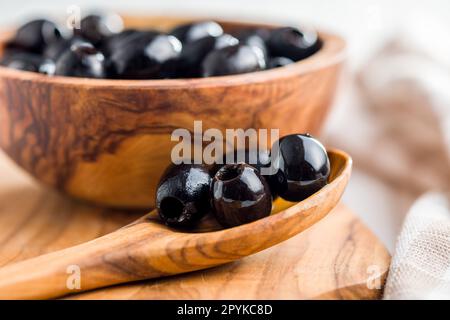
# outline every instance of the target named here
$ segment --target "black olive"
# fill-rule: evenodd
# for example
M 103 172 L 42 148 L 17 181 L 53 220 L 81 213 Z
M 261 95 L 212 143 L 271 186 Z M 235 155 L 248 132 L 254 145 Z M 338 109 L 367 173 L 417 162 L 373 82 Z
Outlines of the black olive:
M 269 30 L 265 29 L 251 29 L 249 30 L 245 30 L 239 33 L 237 37 L 239 40 L 241 44 L 243 44 L 259 48 L 263 53 L 265 58 L 268 59 L 269 55 L 268 54 L 268 50 L 266 45 L 266 41 L 267 41 L 270 35 L 270 34 Z
M 242 163 L 236 164 L 228 164 L 222 167 L 215 175 L 212 182 L 212 195 L 213 211 L 216 218 L 221 225 L 225 227 L 232 227 L 247 223 L 269 216 L 272 208 L 272 198 L 269 187 L 266 181 L 258 172 L 259 171 L 252 166 Z
M 1 60 L 1 65 L 14 69 L 27 71 L 34 72 L 45 73 L 43 74 L 53 75 L 55 67 L 53 60 L 46 59 L 39 55 L 30 53 L 18 53 L 16 54 L 9 55 Z
M 240 44 L 239 43 L 239 40 L 235 37 L 229 34 L 222 34 L 221 36 L 215 37 L 214 47 L 211 49 L 215 49 L 215 50 L 236 45 Z
M 70 48 L 60 55 L 56 62 L 55 75 L 76 77 L 99 78 L 106 78 L 106 73 L 105 58 L 103 54 L 96 49 L 92 44 L 85 42 L 73 43 Z
M 195 41 L 202 38 L 209 37 L 217 37 L 223 34 L 223 30 L 221 26 L 217 23 L 213 21 L 204 21 L 202 22 L 198 22 L 181 25 L 173 29 L 170 33 L 172 35 L 179 39 L 183 44 Z
M 123 27 L 123 21 L 121 17 L 116 14 L 110 13 L 112 14 L 92 14 L 85 17 L 81 20 L 80 25 L 80 29 L 74 29 L 74 33 L 80 36 L 95 45 L 99 44 L 106 38 L 110 36 L 118 33 L 122 31 Z
M 201 64 L 207 54 L 216 49 L 220 49 L 238 44 L 239 40 L 228 34 L 223 34 L 217 37 L 208 36 L 183 45 L 183 49 L 179 58 L 177 61 L 177 77 L 199 77 L 201 74 Z
M 281 138 L 278 143 L 278 151 L 272 147 L 271 160 L 275 166 L 276 173 L 270 176 L 272 186 L 276 189 L 276 193 L 285 200 L 292 201 L 302 201 L 319 190 L 326 185 L 330 172 L 330 163 L 325 148 L 318 140 L 307 134 L 293 134 Z
M 110 55 L 117 51 L 129 46 L 133 46 L 140 45 L 153 39 L 157 35 L 161 32 L 153 31 L 143 31 L 132 29 L 126 29 L 119 33 L 112 35 L 103 40 L 102 50 L 105 54 Z
M 53 60 L 49 59 L 44 59 L 39 68 L 39 73 L 45 74 L 49 76 L 55 75 L 56 67 L 55 63 Z
M 251 149 L 242 149 L 229 152 L 224 156 L 223 164 L 230 164 L 245 163 L 250 165 L 255 168 L 260 172 L 262 167 L 264 167 L 270 164 L 270 153 L 267 151 L 260 151 Z
M 212 51 L 207 55 L 202 64 L 202 77 L 219 76 L 237 74 L 249 72 L 258 71 L 265 69 L 266 65 L 264 56 L 260 50 L 255 50 L 255 48 L 245 45 L 235 45 Z
M 320 42 L 317 33 L 313 31 L 299 30 L 301 29 L 290 27 L 282 27 L 284 28 L 279 28 L 272 31 L 270 37 L 267 42 L 267 45 L 271 56 L 281 56 L 286 57 L 294 61 L 297 61 L 308 57 L 316 52 L 320 49 Z
M 307 57 L 319 50 L 322 45 L 316 32 L 289 27 L 274 29 L 260 27 L 237 30 L 236 36 L 225 33 L 221 25 L 213 21 L 204 21 L 185 24 L 176 27 L 167 35 L 158 31 L 148 30 L 123 29 L 123 19 L 114 13 L 106 14 L 89 14 L 80 21 L 80 27 L 73 30 L 73 37 L 69 39 L 62 32 L 67 29 L 61 29 L 54 23 L 45 19 L 32 20 L 17 30 L 15 37 L 3 46 L 4 64 L 7 57 L 25 53 L 41 54 L 44 58 L 55 61 L 55 66 L 46 60 L 41 70 L 34 61 L 24 61 L 20 56 L 16 58 L 13 67 L 25 70 L 37 70 L 44 73 L 68 76 L 98 78 L 141 79 L 190 78 L 231 75 L 281 67 Z M 92 50 L 91 45 L 99 51 Z
M 34 53 L 42 53 L 43 49 L 49 44 L 58 40 L 62 37 L 62 33 L 55 23 L 48 20 L 42 19 L 31 21 L 20 27 L 17 31 L 14 38 L 11 42 L 11 45 L 15 47 L 20 48 L 26 51 Z
M 213 175 L 219 170 L 226 164 L 230 164 L 245 163 L 255 168 L 266 180 L 270 188 L 273 200 L 277 198 L 276 189 L 271 184 L 272 182 L 268 175 L 261 171 L 262 168 L 266 168 L 270 167 L 270 151 L 260 151 L 256 150 L 242 149 L 226 153 L 223 158 L 222 163 L 216 163 L 212 168 Z
M 175 62 L 182 50 L 182 45 L 180 41 L 174 37 L 161 34 L 154 36 L 149 35 L 149 40 L 145 41 L 141 38 L 135 41 L 131 41 L 132 45 L 126 45 L 112 54 L 109 61 L 110 72 L 117 78 L 126 79 L 151 79 L 170 78 L 175 72 Z
M 156 207 L 161 218 L 167 225 L 181 227 L 191 227 L 205 215 L 211 211 L 211 196 L 210 192 L 211 182 L 211 176 L 207 167 L 200 165 L 179 164 L 181 165 L 171 165 L 164 173 L 157 188 L 156 197 Z
M 281 67 L 294 63 L 295 62 L 290 59 L 285 57 L 272 57 L 274 58 L 270 58 L 268 64 L 268 69 L 271 69 Z
M 61 55 L 63 53 L 67 50 L 74 44 L 84 42 L 86 41 L 78 37 L 74 37 L 70 39 L 64 39 L 62 38 L 58 40 L 53 42 L 44 48 L 43 52 L 43 56 L 46 58 L 56 61 Z
M 117 33 L 107 37 L 103 40 L 102 51 L 106 54 L 110 54 L 121 47 L 126 39 L 133 35 L 138 33 L 140 31 L 138 31 L 134 29 L 126 29 L 119 33 Z

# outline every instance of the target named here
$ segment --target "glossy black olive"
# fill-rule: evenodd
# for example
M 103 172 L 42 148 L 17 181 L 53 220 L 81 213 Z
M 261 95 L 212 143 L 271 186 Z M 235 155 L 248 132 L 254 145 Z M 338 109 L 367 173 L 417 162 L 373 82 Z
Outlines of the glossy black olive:
M 40 66 L 38 72 L 50 76 L 55 75 L 56 67 L 56 65 L 54 61 L 50 59 L 43 59 L 43 61 Z
M 262 51 L 266 59 L 267 60 L 269 56 L 268 51 L 266 44 L 266 42 L 269 38 L 270 34 L 269 30 L 263 29 L 253 29 L 255 30 L 249 29 L 251 30 L 245 30 L 239 33 L 237 37 L 239 39 L 240 43 L 258 48 Z
M 283 56 L 295 61 L 297 61 L 308 57 L 316 52 L 320 49 L 320 42 L 317 33 L 313 31 L 300 30 L 296 28 L 288 27 L 283 27 L 272 31 L 269 39 L 267 45 L 271 56 Z
M 34 72 L 38 72 L 50 75 L 54 74 L 55 65 L 52 60 L 46 59 L 39 55 L 30 53 L 16 53 L 3 58 L 0 64 L 7 67 L 19 70 Z
M 144 44 L 152 39 L 161 32 L 153 31 L 143 31 L 132 29 L 127 29 L 119 33 L 113 35 L 103 40 L 102 50 L 105 54 L 110 55 L 116 51 L 123 49 L 126 47 L 136 46 Z
M 56 61 L 61 55 L 63 53 L 67 50 L 74 44 L 84 42 L 86 41 L 78 37 L 74 37 L 70 39 L 64 39 L 62 38 L 58 40 L 53 42 L 44 48 L 43 52 L 43 56 L 46 58 Z
M 327 180 L 330 173 L 330 163 L 325 148 L 318 140 L 307 134 L 293 134 L 281 138 L 278 143 L 279 148 L 277 153 L 272 147 L 271 161 L 273 161 L 276 172 L 277 173 L 269 177 L 272 184 L 276 189 L 277 194 L 284 199 L 290 201 L 302 201 L 319 190 L 327 184 Z
M 49 44 L 60 39 L 62 37 L 62 33 L 55 23 L 48 20 L 42 19 L 31 21 L 20 27 L 17 31 L 14 38 L 11 42 L 11 45 L 20 48 L 29 52 L 38 53 L 42 53 L 43 49 Z
M 212 187 L 212 195 L 213 211 L 216 218 L 221 225 L 225 227 L 232 227 L 247 223 L 269 216 L 272 208 L 272 197 L 267 183 L 254 167 L 243 163 L 231 164 L 226 165 L 219 170 L 213 178 Z
M 255 168 L 260 172 L 262 167 L 264 167 L 270 164 L 270 154 L 268 151 L 264 152 L 263 151 L 244 149 L 236 150 L 232 152 L 227 153 L 224 157 L 223 164 L 230 164 L 245 163 Z
M 85 42 L 73 43 L 70 48 L 60 55 L 56 62 L 55 75 L 78 77 L 101 78 L 106 78 L 106 68 L 104 55 L 95 48 L 92 44 Z
M 151 36 L 149 41 L 143 41 L 140 37 L 138 41 L 132 41 L 132 45 L 127 45 L 112 54 L 109 61 L 109 67 L 111 72 L 116 78 L 127 79 L 158 79 L 171 77 L 175 72 L 175 62 L 182 50 L 182 45 L 180 41 L 173 36 L 161 35 Z
M 245 45 L 235 45 L 212 51 L 212 52 L 207 55 L 202 64 L 202 76 L 205 77 L 229 75 L 263 70 L 266 66 L 265 58 L 260 50 L 256 50 L 252 47 Z
M 223 34 L 223 35 L 216 37 L 215 40 L 214 46 L 212 49 L 216 50 L 221 49 L 227 47 L 234 46 L 239 44 L 239 40 L 235 37 L 229 34 Z
M 281 67 L 294 63 L 295 62 L 290 59 L 285 57 L 272 57 L 274 58 L 270 58 L 268 64 L 268 69 L 271 69 Z
M 63 33 L 68 29 L 61 29 L 54 23 L 46 19 L 33 20 L 18 29 L 14 38 L 3 46 L 3 57 L 26 53 L 34 53 L 56 62 L 56 67 L 46 62 L 43 72 L 49 74 L 56 68 L 56 75 L 102 78 L 137 79 L 191 78 L 230 75 L 251 72 L 284 66 L 307 57 L 320 49 L 321 44 L 316 32 L 289 27 L 274 29 L 259 27 L 238 29 L 234 36 L 225 33 L 221 25 L 213 21 L 203 21 L 184 24 L 175 28 L 167 35 L 159 31 L 147 30 L 123 29 L 123 20 L 119 15 L 111 14 L 92 14 L 85 17 L 80 21 L 80 28 L 73 28 L 73 37 L 69 38 Z M 32 64 L 16 62 L 16 67 L 32 70 L 36 69 Z M 79 44 L 87 42 L 93 45 L 99 52 L 91 55 L 85 45 Z M 75 46 L 84 49 L 77 49 L 78 55 L 71 49 Z
M 192 23 L 181 25 L 172 30 L 170 33 L 172 35 L 179 39 L 183 44 L 192 42 L 202 38 L 209 37 L 217 37 L 223 34 L 223 30 L 221 26 L 217 23 L 213 21 L 204 21 L 202 22 Z
M 92 43 L 92 44 L 97 45 L 102 42 L 105 38 L 118 33 L 122 31 L 123 27 L 123 21 L 121 17 L 116 14 L 110 13 L 112 14 L 95 14 L 89 15 L 83 18 L 80 23 L 80 29 L 74 29 L 74 33 L 78 35 Z
M 211 176 L 207 167 L 200 165 L 179 164 L 181 165 L 171 165 L 164 173 L 157 188 L 156 197 L 156 206 L 161 219 L 168 225 L 180 227 L 191 227 L 211 210 L 211 195 L 210 191 L 211 183 Z
M 228 34 L 223 34 L 217 37 L 208 36 L 183 45 L 183 49 L 179 58 L 177 61 L 177 77 L 199 77 L 201 74 L 201 64 L 207 54 L 214 50 L 236 45 L 239 43 L 239 40 Z
M 141 30 L 126 30 L 123 32 L 115 35 L 109 38 L 105 42 L 105 47 L 106 51 L 112 54 L 117 51 L 125 49 L 131 50 L 135 48 L 140 48 L 145 46 L 151 42 L 157 35 L 162 35 L 160 31 L 148 30 L 143 31 Z
M 221 164 L 217 163 L 213 168 L 213 173 L 215 173 L 219 170 L 226 164 L 230 164 L 245 163 L 253 167 L 258 170 L 258 171 L 267 182 L 271 191 L 272 197 L 273 199 L 277 199 L 276 188 L 272 186 L 272 182 L 268 175 L 261 171 L 262 168 L 266 167 L 266 168 L 270 167 L 270 152 L 268 151 L 251 150 L 247 149 L 243 149 L 241 150 L 236 150 L 228 153 L 224 155 L 223 159 Z

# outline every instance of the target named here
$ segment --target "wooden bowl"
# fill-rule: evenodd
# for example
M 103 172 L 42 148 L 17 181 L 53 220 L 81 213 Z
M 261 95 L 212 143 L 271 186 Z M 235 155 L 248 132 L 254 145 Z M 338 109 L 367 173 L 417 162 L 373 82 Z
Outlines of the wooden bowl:
M 170 140 L 171 132 L 179 127 L 193 130 L 194 120 L 203 120 L 203 129 L 217 128 L 223 131 L 227 128 L 280 129 L 281 136 L 293 133 L 309 132 L 317 135 L 328 113 L 336 87 L 339 71 L 344 58 L 345 44 L 340 37 L 326 33 L 319 33 L 324 45 L 320 51 L 309 58 L 286 67 L 247 74 L 199 79 L 149 80 L 103 80 L 63 77 L 48 77 L 44 75 L 0 67 L 0 147 L 20 166 L 42 182 L 74 197 L 112 207 L 135 208 L 148 208 L 153 206 L 156 185 L 162 172 L 170 162 L 171 149 L 177 143 Z M 126 24 L 131 27 L 159 27 L 168 28 L 187 20 L 172 18 L 141 18 L 126 18 Z M 235 29 L 257 25 L 222 21 L 225 30 L 231 32 Z M 4 33 L 0 42 L 0 48 L 9 34 Z

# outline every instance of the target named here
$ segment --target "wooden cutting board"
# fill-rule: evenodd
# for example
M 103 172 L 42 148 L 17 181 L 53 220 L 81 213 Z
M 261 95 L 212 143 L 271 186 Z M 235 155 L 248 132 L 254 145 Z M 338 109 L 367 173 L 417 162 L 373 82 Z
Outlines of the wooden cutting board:
M 384 246 L 379 241 L 345 205 L 341 204 L 328 216 L 305 232 L 279 245 L 239 261 L 211 269 L 183 275 L 125 285 L 69 296 L 72 299 L 375 299 L 380 298 L 390 262 L 390 257 Z M 18 261 L 87 241 L 112 231 L 138 218 L 143 212 L 127 212 L 96 207 L 67 198 L 38 184 L 14 165 L 0 151 L 0 266 Z

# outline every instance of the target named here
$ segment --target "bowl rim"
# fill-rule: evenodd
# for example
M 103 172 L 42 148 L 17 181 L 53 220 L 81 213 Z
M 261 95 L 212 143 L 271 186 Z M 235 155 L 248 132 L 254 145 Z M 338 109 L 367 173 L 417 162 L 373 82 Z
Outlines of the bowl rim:
M 232 86 L 253 83 L 260 83 L 267 82 L 282 78 L 302 75 L 343 62 L 346 56 L 346 44 L 343 38 L 335 34 L 325 32 L 318 30 L 319 37 L 322 41 L 322 46 L 320 50 L 311 56 L 287 66 L 272 69 L 246 73 L 241 74 L 200 78 L 164 79 L 132 80 L 116 79 L 98 79 L 60 76 L 49 76 L 33 72 L 18 70 L 2 66 L 0 66 L 0 79 L 4 78 L 8 78 L 45 84 L 55 84 L 71 86 L 105 87 L 116 88 L 157 88 L 162 89 L 166 88 L 187 87 L 214 87 L 227 85 Z M 214 19 L 220 23 L 249 25 L 250 26 L 259 24 L 250 22 Z M 4 44 L 11 35 L 11 31 L 2 31 L 0 34 L 0 46 Z M 281 26 L 276 24 L 264 24 L 265 26 L 274 27 Z

